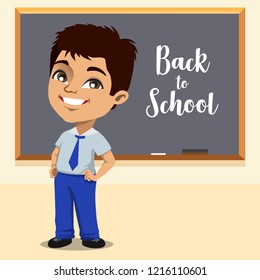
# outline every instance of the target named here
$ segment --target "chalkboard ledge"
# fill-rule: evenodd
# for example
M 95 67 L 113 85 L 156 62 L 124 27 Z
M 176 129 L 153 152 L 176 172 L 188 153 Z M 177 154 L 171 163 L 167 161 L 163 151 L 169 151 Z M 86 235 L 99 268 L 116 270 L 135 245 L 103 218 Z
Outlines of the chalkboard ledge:
M 179 155 L 115 155 L 115 159 L 118 160 L 152 160 L 185 160 L 236 160 L 245 160 L 245 157 L 244 157 L 240 155 L 220 155 L 198 154 L 181 154 Z M 51 155 L 46 155 L 40 154 L 38 155 L 20 155 L 16 157 L 16 160 L 20 161 L 33 160 L 51 160 Z M 97 156 L 96 155 L 95 160 L 101 160 L 101 156 Z

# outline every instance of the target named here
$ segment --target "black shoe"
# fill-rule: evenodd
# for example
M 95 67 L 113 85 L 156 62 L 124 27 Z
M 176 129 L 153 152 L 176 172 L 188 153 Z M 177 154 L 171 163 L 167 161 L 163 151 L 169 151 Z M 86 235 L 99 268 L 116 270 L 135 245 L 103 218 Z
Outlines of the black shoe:
M 93 248 L 101 248 L 105 246 L 105 241 L 103 239 L 99 238 L 100 239 L 88 240 L 82 240 L 82 245 L 86 247 Z
M 49 240 L 48 245 L 51 248 L 59 248 L 64 247 L 72 243 L 72 239 L 63 239 L 53 238 Z

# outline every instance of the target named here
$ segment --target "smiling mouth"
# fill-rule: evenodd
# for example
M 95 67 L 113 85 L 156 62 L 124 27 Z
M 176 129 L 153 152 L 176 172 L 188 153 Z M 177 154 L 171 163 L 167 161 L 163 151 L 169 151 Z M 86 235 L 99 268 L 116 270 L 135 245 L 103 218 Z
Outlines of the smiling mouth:
M 65 104 L 77 106 L 85 104 L 91 101 L 89 99 L 85 100 L 73 98 L 70 98 L 59 96 L 60 100 L 62 100 Z

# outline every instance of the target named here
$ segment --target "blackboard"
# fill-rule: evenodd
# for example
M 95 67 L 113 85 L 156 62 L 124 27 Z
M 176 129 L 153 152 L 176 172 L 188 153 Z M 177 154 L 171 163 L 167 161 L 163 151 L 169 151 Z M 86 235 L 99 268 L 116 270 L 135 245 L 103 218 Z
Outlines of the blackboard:
M 122 38 L 129 38 L 135 41 L 138 53 L 131 84 L 128 101 L 97 121 L 95 126 L 108 140 L 117 159 L 229 159 L 240 160 L 245 158 L 245 8 L 193 9 L 161 9 L 157 8 L 127 9 L 24 9 L 16 9 L 16 159 L 49 159 L 55 143 L 60 134 L 73 126 L 63 121 L 53 110 L 49 104 L 47 93 L 49 74 L 49 57 L 51 47 L 57 32 L 68 26 L 80 23 L 87 23 L 116 28 Z

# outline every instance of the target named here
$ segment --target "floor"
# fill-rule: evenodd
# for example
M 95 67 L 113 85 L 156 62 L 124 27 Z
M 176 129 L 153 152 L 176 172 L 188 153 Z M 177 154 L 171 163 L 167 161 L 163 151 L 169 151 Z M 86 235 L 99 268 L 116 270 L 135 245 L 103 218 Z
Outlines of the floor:
M 260 259 L 260 225 L 259 221 L 260 211 L 260 185 L 102 185 L 98 185 L 97 198 L 97 206 L 99 225 L 101 236 L 107 243 L 106 247 L 101 249 L 89 249 L 82 246 L 78 234 L 77 223 L 75 222 L 76 236 L 72 244 L 61 249 L 51 249 L 47 247 L 47 241 L 54 236 L 54 212 L 53 185 L 0 185 L 0 216 L 1 220 L 0 259 L 48 260 L 69 259 L 79 260 L 88 259 L 96 260 L 100 259 L 105 260 L 119 259 L 123 260 L 180 259 L 184 260 L 229 259 Z

